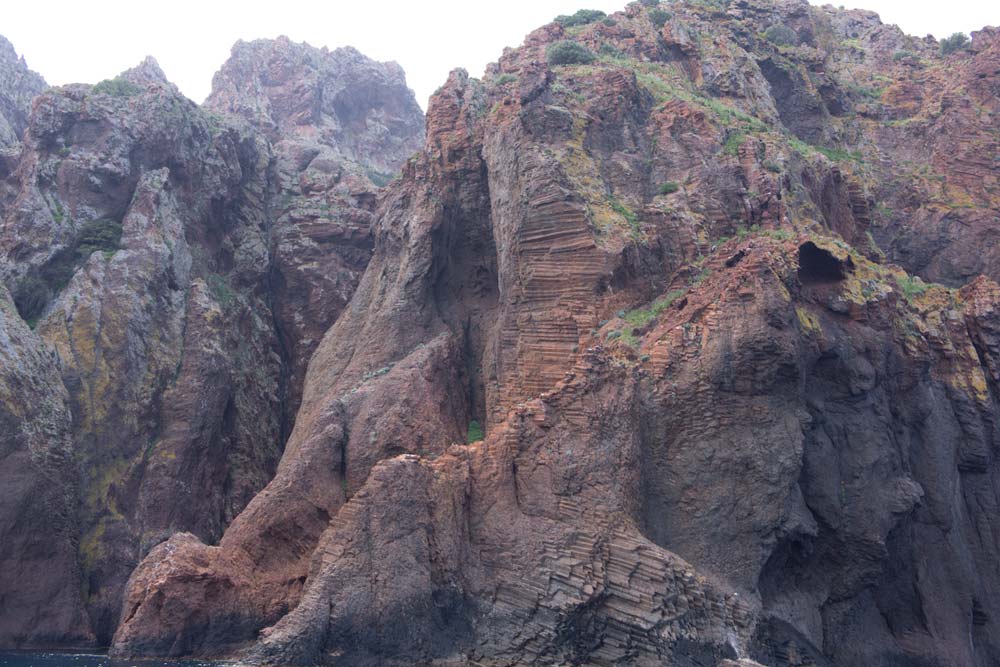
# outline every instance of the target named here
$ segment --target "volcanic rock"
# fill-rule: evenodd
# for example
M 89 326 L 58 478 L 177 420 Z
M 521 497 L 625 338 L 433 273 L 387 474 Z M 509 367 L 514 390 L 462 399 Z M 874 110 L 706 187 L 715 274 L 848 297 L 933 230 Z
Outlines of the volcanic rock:
M 203 109 L 181 96 L 150 57 L 143 64 L 95 86 L 78 85 L 54 89 L 36 98 L 21 149 L 1 190 L 0 272 L 22 319 L 36 331 L 23 345 L 46 360 L 54 354 L 68 413 L 71 445 L 48 444 L 67 456 L 61 467 L 45 474 L 68 476 L 63 506 L 39 494 L 29 517 L 48 513 L 77 519 L 31 539 L 50 546 L 49 565 L 27 559 L 9 572 L 21 572 L 28 566 L 55 573 L 43 583 L 60 591 L 62 617 L 33 628 L 32 618 L 51 613 L 38 590 L 7 588 L 0 618 L 0 638 L 15 645 L 108 643 L 118 624 L 123 585 L 140 557 L 172 534 L 186 530 L 211 543 L 273 474 L 299 399 L 293 387 L 316 343 L 285 344 L 290 332 L 318 336 L 335 319 L 367 261 L 373 185 L 363 174 L 341 177 L 337 159 L 295 169 L 295 178 L 315 180 L 313 189 L 289 184 L 286 153 L 241 119 Z M 28 540 L 31 526 L 10 526 L 11 540 Z M 298 197 L 296 215 L 281 208 L 288 197 Z M 308 299 L 308 315 L 297 318 L 299 299 Z M 83 622 L 73 615 L 82 602 L 90 617 Z M 12 402 L 34 400 L 15 391 Z M 354 275 L 334 260 L 343 255 Z M 286 279 L 291 264 L 296 282 Z M 65 563 L 65 552 L 80 554 Z

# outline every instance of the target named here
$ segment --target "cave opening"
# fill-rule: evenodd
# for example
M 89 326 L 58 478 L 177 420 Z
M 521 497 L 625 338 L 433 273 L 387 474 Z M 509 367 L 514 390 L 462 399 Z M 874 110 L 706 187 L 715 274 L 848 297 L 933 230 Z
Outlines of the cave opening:
M 810 241 L 800 245 L 798 253 L 798 276 L 802 284 L 818 284 L 835 282 L 845 279 L 847 270 L 851 268 L 851 263 L 849 257 L 846 262 L 839 259 L 830 252 L 817 246 Z

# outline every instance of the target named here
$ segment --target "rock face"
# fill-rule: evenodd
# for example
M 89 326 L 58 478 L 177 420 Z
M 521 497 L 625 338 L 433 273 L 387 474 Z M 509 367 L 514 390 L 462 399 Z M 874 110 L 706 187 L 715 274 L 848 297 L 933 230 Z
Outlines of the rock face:
M 7 290 L 0 288 L 0 491 L 0 589 L 4 606 L 0 619 L 0 636 L 7 642 L 30 638 L 30 646 L 60 645 L 69 642 L 93 642 L 93 637 L 78 591 L 80 576 L 77 560 L 75 515 L 77 500 L 77 484 L 71 435 L 71 416 L 56 357 L 48 351 L 18 315 Z
M 20 141 L 25 129 L 32 99 L 46 89 L 46 83 L 40 75 L 28 69 L 23 57 L 18 57 L 13 46 L 8 40 L 0 36 L 0 148 L 6 148 Z
M 997 342 L 998 268 L 990 262 L 997 208 L 996 124 L 999 32 L 977 32 L 969 49 L 946 57 L 864 12 L 811 7 L 803 1 L 633 4 L 620 14 L 568 29 L 555 22 L 534 32 L 477 80 L 455 71 L 430 102 L 425 147 L 377 200 L 373 256 L 349 304 L 312 355 L 298 416 L 274 478 L 231 524 L 217 546 L 181 533 L 150 551 L 131 578 L 113 648 L 117 654 L 230 656 L 255 664 L 919 665 L 992 665 L 1000 658 L 998 615 Z M 591 50 L 588 64 L 547 65 L 552 46 L 568 38 Z M 921 172 L 921 149 L 945 180 L 894 177 Z M 979 250 L 964 269 L 954 263 L 974 242 Z M 948 97 L 962 84 L 967 98 Z
M 239 118 L 202 109 L 180 95 L 151 58 L 113 80 L 52 90 L 35 99 L 20 152 L 7 164 L 0 196 L 0 275 L 11 290 L 17 311 L 5 310 L 25 331 L 8 346 L 12 360 L 9 403 L 39 405 L 39 414 L 3 413 L 21 425 L 4 444 L 4 473 L 18 476 L 4 490 L 4 576 L 21 583 L 0 588 L 0 642 L 6 645 L 108 644 L 119 622 L 124 583 L 140 558 L 172 534 L 186 530 L 211 543 L 274 473 L 298 399 L 290 386 L 312 352 L 308 342 L 286 346 L 287 332 L 329 327 L 358 278 L 324 257 L 348 256 L 357 275 L 367 262 L 374 185 L 363 175 L 339 178 L 344 169 L 332 156 L 322 165 L 288 165 L 287 150 Z M 290 264 L 301 283 L 318 293 L 304 322 L 287 315 L 300 294 L 287 295 L 276 276 Z M 293 236 L 305 247 L 312 233 L 325 251 L 277 261 Z M 285 210 L 289 196 L 312 209 L 296 218 Z M 55 374 L 49 405 L 39 399 Z M 49 536 L 36 533 L 39 523 L 53 526 Z M 293 190 L 288 180 L 316 183 Z M 326 198 L 350 204 L 321 207 Z M 28 569 L 53 576 L 23 576 Z M 342 291 L 326 297 L 330 283 Z
M 235 44 L 231 57 L 214 78 L 212 91 L 205 108 L 242 117 L 271 140 L 274 159 L 271 203 L 273 252 L 271 277 L 278 331 L 292 361 L 288 377 L 287 422 L 293 422 L 301 395 L 306 366 L 319 341 L 351 297 L 371 254 L 374 199 L 372 183 L 383 186 L 424 142 L 424 117 L 405 81 L 402 69 L 395 63 L 377 63 L 350 47 L 327 51 L 281 38 Z
M 192 120 L 159 130 L 151 107 L 175 99 L 148 63 L 102 88 L 132 94 L 116 102 L 87 87 L 40 97 L 20 161 L 6 180 L 7 283 L 40 280 L 45 290 L 13 290 L 22 316 L 38 311 L 37 338 L 19 322 L 5 358 L 29 357 L 0 380 L 35 392 L 60 378 L 65 391 L 28 416 L 6 407 L 23 430 L 48 428 L 47 452 L 71 446 L 85 472 L 74 497 L 44 499 L 46 513 L 77 503 L 85 509 L 80 565 L 98 594 L 50 606 L 53 633 L 113 634 L 114 655 L 226 657 L 257 665 L 651 665 L 714 666 L 995 665 L 1000 659 L 1000 468 L 1000 293 L 997 248 L 1000 31 L 984 28 L 965 49 L 943 57 L 934 41 L 909 38 L 868 12 L 812 7 L 803 0 L 637 3 L 610 17 L 541 27 L 476 79 L 456 70 L 430 101 L 423 147 L 376 197 L 361 180 L 390 155 L 400 162 L 406 104 L 382 101 L 399 84 L 395 72 L 346 50 L 327 53 L 289 42 L 238 44 L 204 109 L 180 107 Z M 48 281 L 65 257 L 75 258 L 69 284 L 56 291 Z M 107 151 L 74 165 L 78 144 Z M 67 475 L 54 458 L 29 474 Z M 63 232 L 55 219 L 67 210 L 81 221 Z M 18 591 L 20 610 L 43 597 L 36 591 Z M 268 467 L 291 426 L 277 468 Z M 68 145 L 67 166 L 49 164 Z M 178 375 L 158 385 L 172 359 Z M 121 575 L 139 560 L 119 597 Z M 7 449 L 33 452 L 23 437 Z M 80 630 L 81 604 L 93 620 Z
M 330 51 L 292 42 L 286 36 L 274 40 L 240 41 L 233 47 L 231 57 L 213 79 L 213 89 L 206 103 L 207 107 L 241 116 L 265 133 L 272 141 L 292 139 L 331 147 L 343 159 L 356 163 L 371 174 L 375 181 L 392 176 L 403 162 L 423 144 L 423 118 L 420 109 L 406 85 L 404 73 L 399 64 L 375 62 L 349 46 Z

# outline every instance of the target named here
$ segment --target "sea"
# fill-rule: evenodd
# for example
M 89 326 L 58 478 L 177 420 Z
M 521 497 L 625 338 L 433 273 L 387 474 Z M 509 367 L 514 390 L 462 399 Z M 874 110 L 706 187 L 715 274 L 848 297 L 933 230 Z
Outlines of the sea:
M 95 653 L 69 653 L 22 651 L 0 651 L 0 667 L 219 667 L 227 663 L 196 661 L 179 661 L 143 660 L 112 658 L 105 654 Z

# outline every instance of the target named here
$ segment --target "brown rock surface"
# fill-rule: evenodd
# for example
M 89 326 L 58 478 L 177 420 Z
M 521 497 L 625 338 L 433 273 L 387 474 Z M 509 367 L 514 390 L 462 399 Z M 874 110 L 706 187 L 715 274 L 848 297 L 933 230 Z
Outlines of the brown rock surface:
M 379 199 L 373 256 L 351 302 L 312 357 L 300 412 L 276 477 L 231 526 L 217 548 L 175 537 L 135 569 L 114 648 L 120 654 L 234 655 L 262 664 L 753 664 L 991 664 L 999 649 L 992 638 L 994 573 L 996 485 L 991 345 L 995 284 L 983 278 L 967 297 L 874 262 L 881 254 L 869 235 L 894 144 L 876 140 L 895 121 L 870 109 L 870 95 L 844 88 L 863 71 L 882 70 L 906 38 L 867 13 L 810 8 L 805 2 L 736 2 L 724 10 L 700 3 L 675 4 L 661 30 L 641 4 L 581 28 L 543 27 L 489 70 L 482 83 L 456 71 L 430 102 L 426 146 Z M 549 44 L 570 37 L 603 55 L 594 65 L 543 65 Z M 792 26 L 802 43 L 779 48 L 759 36 L 776 21 Z M 238 629 L 219 640 L 184 618 L 230 619 Z M 463 427 L 474 419 L 486 425 L 486 440 L 463 446 Z M 942 253 L 968 241 L 956 235 Z
M 273 249 L 271 278 L 278 332 L 291 360 L 287 379 L 286 423 L 293 423 L 300 399 L 307 364 L 323 335 L 348 302 L 371 255 L 374 187 L 386 184 L 423 142 L 423 115 L 405 81 L 402 69 L 395 63 L 377 63 L 349 47 L 328 51 L 284 38 L 239 42 L 233 47 L 231 57 L 216 75 L 205 108 L 242 117 L 270 138 L 274 155 L 270 215 L 275 220 L 271 232 Z
M 423 147 L 376 197 L 363 184 L 382 157 L 358 157 L 363 148 L 402 162 L 405 142 L 390 131 L 406 109 L 378 101 L 399 86 L 394 67 L 284 41 L 236 45 L 205 110 L 185 108 L 196 120 L 174 126 L 128 116 L 172 97 L 149 63 L 126 75 L 124 103 L 78 88 L 40 98 L 21 159 L 4 185 L 7 283 L 48 275 L 63 248 L 94 249 L 40 317 L 37 331 L 59 351 L 74 444 L 85 462 L 132 451 L 128 468 L 84 475 L 79 494 L 89 522 L 80 549 L 89 581 L 120 583 L 128 544 L 142 557 L 126 584 L 112 648 L 117 656 L 215 656 L 264 665 L 823 665 L 992 665 L 1000 661 L 998 420 L 1000 267 L 993 260 L 997 219 L 997 30 L 983 29 L 967 49 L 942 57 L 934 41 L 909 38 L 868 12 L 812 7 L 803 0 L 641 3 L 580 26 L 544 25 L 475 80 L 456 70 L 431 100 Z M 92 222 L 119 210 L 123 247 L 104 258 L 102 229 L 59 227 L 60 209 Z M 587 64 L 547 65 L 552 45 L 573 39 L 595 55 Z M 104 146 L 157 147 L 121 155 L 108 148 L 76 168 L 77 135 Z M 88 609 L 105 614 L 97 637 L 115 625 L 110 583 Z M 270 482 L 265 461 L 294 412 L 294 424 Z M 212 141 L 178 141 L 177 130 L 203 124 Z M 329 83 L 345 62 L 368 78 Z M 170 359 L 182 361 L 172 385 L 156 385 Z M 162 285 L 183 285 L 183 318 Z M 69 146 L 68 166 L 50 166 L 53 152 Z M 214 447 L 251 459 L 197 455 Z M 144 543 L 140 523 L 164 528 Z M 92 193 L 83 179 L 109 179 Z M 274 366 L 257 361 L 276 348 Z
M 80 628 L 67 627 L 64 636 L 41 622 L 32 634 L 32 604 L 47 614 L 36 592 L 0 589 L 6 600 L 0 615 L 0 642 L 10 645 L 108 643 L 118 623 L 123 585 L 140 557 L 172 534 L 186 530 L 211 543 L 273 474 L 299 399 L 297 386 L 313 348 L 348 298 L 369 256 L 372 183 L 324 146 L 274 144 L 243 120 L 201 109 L 181 96 L 151 59 L 98 86 L 68 86 L 36 98 L 24 142 L 1 189 L 0 274 L 11 289 L 20 314 L 38 333 L 30 338 L 40 356 L 55 353 L 72 420 L 72 439 L 65 468 L 75 500 L 60 512 L 78 515 L 67 546 L 78 553 L 79 565 L 65 566 L 61 532 L 52 533 L 50 558 L 55 582 L 74 581 L 66 590 L 81 591 L 90 617 Z M 294 150 L 312 153 L 312 162 L 289 166 Z M 354 66 L 349 61 L 326 79 L 331 86 Z M 397 68 L 390 71 L 403 89 L 390 91 L 411 97 Z M 12 539 L 25 539 L 30 526 L 11 527 Z M 51 511 L 51 501 L 41 498 L 35 512 Z M 22 626 L 8 625 L 7 614 L 23 618 Z

